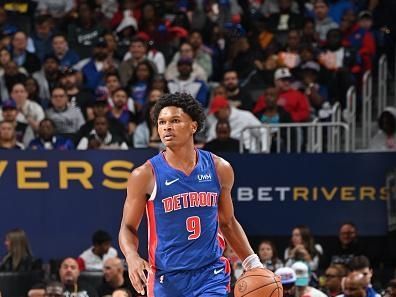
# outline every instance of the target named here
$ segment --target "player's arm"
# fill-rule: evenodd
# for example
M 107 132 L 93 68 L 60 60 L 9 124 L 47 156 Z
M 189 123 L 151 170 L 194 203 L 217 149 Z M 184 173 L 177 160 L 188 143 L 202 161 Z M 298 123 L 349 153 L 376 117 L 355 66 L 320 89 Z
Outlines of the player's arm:
M 138 229 L 145 210 L 147 193 L 151 193 L 154 186 L 154 182 L 151 164 L 146 163 L 133 171 L 130 176 L 127 185 L 127 195 L 124 206 L 123 213 L 119 235 L 119 244 L 128 264 L 128 271 L 131 282 L 137 292 L 144 292 L 144 286 L 147 282 L 144 270 L 149 270 L 149 264 L 139 256 L 138 251 L 139 240 L 138 235 Z
M 231 192 L 234 181 L 234 173 L 230 164 L 220 157 L 214 156 L 215 163 L 221 187 L 221 194 L 218 205 L 219 217 L 219 222 L 221 231 L 227 241 L 231 246 L 243 263 L 245 270 L 256 268 L 263 267 L 257 256 L 252 249 L 247 238 L 246 234 L 234 215 L 234 210 L 231 196 Z

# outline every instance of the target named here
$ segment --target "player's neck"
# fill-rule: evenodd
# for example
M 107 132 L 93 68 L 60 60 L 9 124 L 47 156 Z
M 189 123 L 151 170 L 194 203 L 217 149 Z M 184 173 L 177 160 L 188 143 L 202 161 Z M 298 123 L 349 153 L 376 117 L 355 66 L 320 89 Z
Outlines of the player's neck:
M 180 170 L 189 175 L 195 167 L 198 158 L 197 153 L 193 145 L 188 145 L 178 148 L 167 148 L 164 154 L 165 158 L 170 166 L 176 169 Z

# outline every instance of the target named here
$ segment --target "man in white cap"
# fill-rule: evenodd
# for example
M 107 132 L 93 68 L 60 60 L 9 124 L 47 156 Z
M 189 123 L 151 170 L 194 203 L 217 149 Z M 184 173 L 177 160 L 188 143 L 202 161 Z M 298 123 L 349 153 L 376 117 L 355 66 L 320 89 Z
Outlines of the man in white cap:
M 296 275 L 293 269 L 289 267 L 281 267 L 283 268 L 278 268 L 275 272 L 276 275 L 280 276 L 282 285 L 283 287 L 283 297 L 294 297 L 296 289 L 295 285 L 296 279 Z
M 295 280 L 296 292 L 295 297 L 301 297 L 299 296 L 310 297 L 326 297 L 328 296 L 319 290 L 310 286 L 309 285 L 310 275 L 308 265 L 301 261 L 296 261 L 291 267 L 294 271 L 296 275 L 296 282 Z

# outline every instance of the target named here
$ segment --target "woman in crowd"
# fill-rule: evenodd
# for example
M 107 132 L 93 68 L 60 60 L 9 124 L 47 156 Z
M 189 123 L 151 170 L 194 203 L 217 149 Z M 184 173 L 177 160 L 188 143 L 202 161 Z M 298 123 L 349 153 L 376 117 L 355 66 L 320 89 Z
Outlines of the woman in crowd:
M 277 249 L 276 248 L 273 242 L 268 240 L 264 240 L 259 244 L 258 253 L 259 257 L 265 268 L 266 268 L 274 272 L 276 270 L 279 268 L 283 267 L 283 263 L 282 262 L 278 257 Z

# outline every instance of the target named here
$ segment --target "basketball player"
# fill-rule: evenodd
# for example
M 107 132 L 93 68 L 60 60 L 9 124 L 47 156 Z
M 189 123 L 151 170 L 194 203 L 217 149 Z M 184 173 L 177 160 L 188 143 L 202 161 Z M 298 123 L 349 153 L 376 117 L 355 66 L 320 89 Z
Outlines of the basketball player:
M 225 245 L 222 235 L 232 247 L 243 262 L 244 270 L 263 267 L 258 257 L 253 251 L 242 228 L 234 216 L 231 192 L 234 180 L 234 174 L 231 165 L 223 159 L 208 152 L 194 148 L 193 135 L 202 128 L 206 116 L 200 104 L 189 95 L 184 93 L 164 94 L 156 104 L 153 110 L 152 117 L 158 128 L 159 135 L 166 149 L 133 171 L 128 182 L 127 191 L 119 237 L 120 247 L 125 256 L 128 266 L 130 280 L 137 291 L 143 295 L 147 286 L 148 296 L 172 297 L 177 296 L 222 297 L 227 296 L 230 274 L 229 262 L 221 256 Z M 137 231 L 145 209 L 147 213 L 149 234 L 149 263 L 140 257 L 137 251 L 139 242 Z M 145 269 L 149 273 L 146 280 Z

